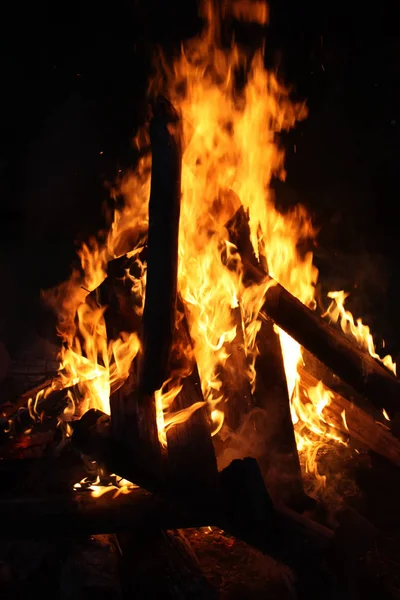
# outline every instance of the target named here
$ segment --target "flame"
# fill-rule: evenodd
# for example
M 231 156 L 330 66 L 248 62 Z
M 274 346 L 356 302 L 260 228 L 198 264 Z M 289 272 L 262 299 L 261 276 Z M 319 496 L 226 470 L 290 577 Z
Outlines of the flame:
M 236 339 L 238 324 L 233 315 L 240 313 L 250 383 L 254 389 L 258 333 L 261 325 L 263 300 L 271 280 L 245 288 L 242 279 L 242 263 L 236 248 L 230 241 L 226 225 L 241 204 L 248 215 L 252 244 L 256 255 L 266 266 L 270 275 L 307 306 L 315 308 L 314 292 L 318 276 L 311 252 L 299 250 L 310 245 L 317 233 L 305 208 L 299 205 L 283 214 L 276 209 L 271 183 L 272 177 L 285 178 L 284 153 L 277 137 L 280 131 L 289 129 L 306 116 L 305 105 L 291 102 L 289 91 L 274 74 L 265 69 L 262 48 L 251 54 L 232 42 L 229 47 L 221 42 L 220 18 L 233 18 L 263 26 L 268 21 L 268 9 L 263 1 L 229 0 L 220 11 L 212 0 L 205 0 L 201 8 L 205 26 L 201 34 L 183 45 L 179 56 L 170 61 L 160 53 L 156 67 L 157 73 L 150 85 L 150 94 L 161 92 L 169 98 L 182 117 L 183 135 L 182 192 L 179 238 L 178 288 L 184 303 L 194 347 L 183 351 L 188 358 L 193 353 L 198 367 L 203 395 L 216 434 L 222 428 L 226 401 L 221 377 L 229 356 L 226 345 Z M 138 255 L 147 233 L 151 159 L 144 150 L 135 170 L 121 180 L 114 194 L 116 205 L 109 231 L 83 245 L 80 253 L 81 267 L 73 272 L 68 282 L 46 293 L 46 300 L 58 313 L 58 331 L 63 343 L 60 355 L 60 372 L 52 385 L 55 389 L 78 386 L 80 399 L 78 408 L 71 398 L 67 418 L 94 406 L 108 413 L 110 392 L 122 384 L 141 345 L 137 333 L 122 333 L 117 340 L 108 339 L 104 311 L 89 295 L 105 279 L 108 261 L 127 253 L 138 261 L 140 278 L 127 273 L 136 302 L 132 308 L 140 315 L 143 307 L 146 273 Z M 322 445 L 332 440 L 344 444 L 342 437 L 324 417 L 324 409 L 333 398 L 322 384 L 308 389 L 306 402 L 300 399 L 298 365 L 302 363 L 301 347 L 278 327 L 298 448 L 305 458 L 306 470 L 324 482 L 317 469 L 317 454 Z M 189 370 L 174 373 L 155 394 L 157 422 L 161 445 L 167 447 L 167 429 L 189 418 L 203 403 L 199 402 L 189 409 L 174 412 L 173 406 Z M 378 359 L 369 329 L 343 308 L 344 293 L 331 292 L 333 302 L 326 315 L 337 321 Z M 150 145 L 146 125 L 135 139 L 137 148 L 142 150 Z M 393 368 L 387 356 L 382 362 Z
M 92 497 L 98 498 L 107 493 L 113 492 L 113 499 L 122 494 L 124 495 L 129 493 L 134 489 L 138 488 L 138 486 L 127 480 L 119 477 L 114 474 L 110 475 L 107 483 L 103 482 L 101 476 L 98 474 L 92 482 L 88 477 L 83 478 L 79 483 L 74 484 L 73 489 L 74 491 L 78 491 L 82 490 L 91 492 Z
M 343 291 L 330 291 L 327 296 L 333 300 L 324 315 L 335 323 L 339 321 L 342 329 L 346 334 L 353 336 L 359 345 L 363 348 L 368 351 L 371 356 L 380 361 L 396 375 L 396 365 L 389 354 L 382 358 L 376 353 L 374 341 L 370 329 L 367 325 L 363 324 L 361 319 L 357 319 L 356 324 L 353 316 L 350 311 L 346 310 L 344 306 L 346 299 L 349 295 Z

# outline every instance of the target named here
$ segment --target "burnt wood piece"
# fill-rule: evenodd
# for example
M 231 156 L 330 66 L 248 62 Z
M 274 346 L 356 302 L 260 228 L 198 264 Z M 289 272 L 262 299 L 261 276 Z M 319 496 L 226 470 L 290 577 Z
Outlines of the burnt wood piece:
M 327 422 L 371 450 L 385 458 L 400 468 L 400 440 L 390 432 L 389 422 L 382 424 L 378 422 L 371 416 L 340 394 L 328 388 L 328 390 L 331 395 L 331 402 L 324 409 L 322 415 Z M 299 368 L 300 380 L 300 392 L 303 402 L 307 402 L 306 390 L 310 387 L 314 387 L 318 384 L 318 380 L 303 368 Z M 343 410 L 346 416 L 343 419 Z
M 153 107 L 153 117 L 150 124 L 150 136 L 152 151 L 151 189 L 149 204 L 149 225 L 148 236 L 146 293 L 143 317 L 142 338 L 142 354 L 139 378 L 139 389 L 142 394 L 150 396 L 162 386 L 168 375 L 168 365 L 174 331 L 177 288 L 178 244 L 181 189 L 181 164 L 182 158 L 181 135 L 181 124 L 177 113 L 171 104 L 165 99 L 159 98 Z
M 171 405 L 171 412 L 193 409 L 197 404 L 198 408 L 185 420 L 178 423 L 167 429 L 166 435 L 168 450 L 168 483 L 171 489 L 197 490 L 199 489 L 212 491 L 218 486 L 218 477 L 217 464 L 213 444 L 211 438 L 211 425 L 207 407 L 202 394 L 201 384 L 196 362 L 194 357 L 192 342 L 182 300 L 178 297 L 178 309 L 177 320 L 174 335 L 175 342 L 172 350 L 170 364 L 170 373 L 179 372 L 185 374 L 180 382 L 182 388 Z
M 253 401 L 249 373 L 250 370 L 245 351 L 245 345 L 241 309 L 238 307 L 233 310 L 233 321 L 236 326 L 236 335 L 233 341 L 225 344 L 226 351 L 229 356 L 226 361 L 220 375 L 222 383 L 222 388 L 227 399 L 224 408 L 225 419 L 224 421 L 230 430 L 234 431 L 238 430 L 246 414 L 250 412 L 253 407 Z
M 291 416 L 290 403 L 280 340 L 270 319 L 264 318 L 257 336 L 258 356 L 255 363 L 256 377 L 254 396 L 255 407 L 261 408 L 263 412 L 254 411 L 253 419 L 254 425 L 254 436 L 257 436 L 257 447 L 260 465 L 268 491 L 275 502 L 280 502 L 288 506 L 299 508 L 303 505 L 305 497 L 300 466 Z M 232 242 L 236 245 L 241 255 L 244 265 L 249 264 L 261 272 L 263 271 L 255 255 L 251 240 L 247 214 L 241 206 L 226 226 Z M 245 266 L 244 280 L 248 280 L 249 276 Z
M 295 508 L 301 508 L 306 498 L 303 487 L 302 474 L 297 449 L 290 408 L 290 403 L 280 340 L 278 335 L 275 331 L 273 322 L 269 319 L 264 319 L 257 337 L 257 345 L 259 352 L 255 365 L 257 375 L 256 379 L 255 398 L 256 405 L 266 412 L 254 420 L 259 439 L 263 439 L 264 450 L 260 456 L 260 466 L 268 490 L 274 501 Z
M 115 497 L 115 489 L 96 498 L 88 491 L 57 495 L 12 497 L 0 500 L 0 509 L 3 521 L 1 532 L 2 538 L 22 539 L 47 538 L 62 535 L 111 533 L 125 531 L 147 534 L 162 529 L 171 529 L 208 526 L 212 518 L 212 513 L 207 511 L 207 506 L 187 506 L 148 492 L 139 487 L 126 494 L 121 494 Z
M 132 451 L 133 447 L 129 440 L 122 440 L 115 437 L 112 425 L 112 418 L 97 409 L 90 409 L 78 420 L 72 422 L 73 430 L 71 441 L 73 447 L 97 462 L 100 466 L 105 468 L 110 473 L 115 473 L 121 477 L 141 486 L 150 491 L 158 491 L 165 488 L 165 482 L 159 469 L 155 470 L 154 465 L 144 461 L 144 454 L 139 447 L 137 453 Z M 138 432 L 133 430 L 131 435 L 137 442 Z M 147 423 L 143 423 L 144 432 Z M 136 427 L 141 425 L 139 420 Z
M 266 292 L 262 311 L 302 346 L 317 358 L 349 385 L 365 397 L 380 410 L 385 408 L 391 418 L 400 410 L 400 383 L 394 374 L 367 352 L 359 347 L 349 338 L 299 301 L 282 286 L 267 275 L 254 258 L 254 254 L 251 247 L 249 225 L 243 206 L 231 221 L 230 228 L 232 241 L 236 244 L 243 260 L 244 280 L 258 282 L 269 281 L 271 285 Z
M 140 599 L 151 598 L 162 598 L 166 600 L 181 600 L 185 598 L 196 600 L 217 600 L 218 595 L 216 591 L 205 578 L 197 559 L 189 543 L 180 530 L 165 531 L 161 530 L 157 531 L 153 530 L 140 535 L 129 533 L 119 533 L 117 537 L 121 553 L 121 570 L 123 589 L 126 598 L 131 597 Z

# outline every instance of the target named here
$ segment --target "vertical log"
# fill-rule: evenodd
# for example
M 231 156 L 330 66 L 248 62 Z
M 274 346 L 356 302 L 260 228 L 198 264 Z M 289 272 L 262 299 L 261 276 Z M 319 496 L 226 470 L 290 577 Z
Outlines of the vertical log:
M 279 336 L 274 330 L 272 321 L 264 320 L 257 338 L 259 353 L 255 364 L 257 376 L 256 380 L 255 399 L 256 405 L 265 411 L 265 418 L 255 424 L 259 429 L 259 434 L 263 433 L 265 448 L 265 452 L 259 462 L 269 492 L 274 501 L 292 507 L 300 506 L 304 499 L 304 495 L 301 471 L 290 410 L 290 403 Z
M 282 351 L 279 339 L 270 320 L 264 320 L 257 337 L 259 355 L 256 361 L 256 374 L 255 405 L 262 409 L 263 413 L 254 413 L 253 421 L 259 442 L 262 446 L 257 448 L 258 458 L 268 490 L 274 501 L 290 506 L 301 504 L 304 498 L 301 472 L 290 411 L 290 404 L 284 367 Z M 245 265 L 253 265 L 261 271 L 251 243 L 248 216 L 242 206 L 227 225 L 231 241 L 236 245 Z M 246 273 L 245 269 L 244 278 L 246 282 Z
M 240 307 L 233 309 L 233 319 L 236 326 L 236 338 L 231 342 L 226 344 L 226 350 L 229 355 L 221 375 L 224 393 L 227 400 L 225 404 L 225 424 L 233 431 L 237 431 L 239 428 L 245 415 L 249 413 L 253 406 L 252 392 L 249 377 L 249 367 L 245 351 L 245 347 L 242 318 Z
M 177 280 L 178 243 L 181 185 L 181 136 L 178 115 L 170 103 L 164 99 L 158 99 L 153 106 L 153 115 L 150 125 L 150 136 L 152 152 L 151 190 L 149 204 L 149 225 L 147 255 L 147 270 L 146 293 L 141 333 L 142 351 L 138 366 L 138 377 L 129 377 L 124 390 L 112 404 L 112 416 L 117 426 L 117 433 L 119 440 L 130 446 L 133 452 L 141 456 L 150 473 L 157 473 L 161 478 L 161 450 L 158 437 L 154 392 L 159 389 L 167 378 L 167 372 L 175 319 Z
M 211 425 L 207 407 L 204 401 L 199 374 L 193 353 L 192 343 L 182 301 L 178 299 L 179 310 L 175 332 L 175 340 L 170 363 L 170 372 L 185 373 L 181 381 L 182 389 L 175 399 L 171 407 L 172 412 L 191 410 L 198 403 L 198 407 L 186 420 L 177 423 L 167 430 L 169 484 L 171 488 L 181 490 L 188 494 L 201 492 L 205 494 L 218 486 L 217 464 L 213 444 L 211 438 Z
M 154 108 L 154 115 L 150 125 L 150 134 L 152 149 L 152 164 L 151 187 L 149 206 L 149 222 L 147 260 L 146 296 L 143 317 L 142 340 L 142 356 L 139 379 L 139 387 L 142 394 L 150 395 L 160 388 L 167 378 L 168 364 L 174 330 L 177 287 L 178 244 L 181 188 L 181 162 L 182 156 L 180 126 L 178 116 L 171 104 L 164 100 L 158 100 Z

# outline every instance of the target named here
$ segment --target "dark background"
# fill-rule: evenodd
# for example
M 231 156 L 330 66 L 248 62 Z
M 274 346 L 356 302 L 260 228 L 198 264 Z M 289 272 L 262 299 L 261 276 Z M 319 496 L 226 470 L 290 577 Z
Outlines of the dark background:
M 116 1 L 101 5 L 92 1 L 57 4 L 40 0 L 27 8 L 17 4 L 2 10 L 1 28 L 0 193 L 1 210 L 0 261 L 0 337 L 14 353 L 30 328 L 38 326 L 39 290 L 66 279 L 78 242 L 101 225 L 101 207 L 108 195 L 104 184 L 135 160 L 130 141 L 145 111 L 144 91 L 151 53 L 156 42 L 167 44 L 192 35 L 199 28 L 195 2 L 174 0 Z M 287 150 L 287 183 L 276 186 L 277 200 L 283 210 L 299 201 L 308 206 L 321 230 L 315 261 L 320 269 L 323 289 L 355 289 L 348 306 L 372 326 L 378 337 L 384 337 L 389 351 L 400 353 L 400 319 L 397 306 L 400 283 L 397 268 L 399 249 L 399 113 L 400 43 L 394 16 L 394 3 L 380 2 L 368 8 L 360 3 L 275 0 L 270 3 L 271 15 L 267 41 L 267 63 L 279 65 L 279 77 L 293 86 L 295 96 L 306 99 L 310 117 L 282 140 Z

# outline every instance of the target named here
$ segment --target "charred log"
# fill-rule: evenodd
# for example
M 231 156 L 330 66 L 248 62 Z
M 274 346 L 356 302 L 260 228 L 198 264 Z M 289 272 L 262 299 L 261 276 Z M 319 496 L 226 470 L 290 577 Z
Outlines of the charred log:
M 148 233 L 146 294 L 141 333 L 142 351 L 139 361 L 137 381 L 133 381 L 133 372 L 124 390 L 112 399 L 111 406 L 114 433 L 115 437 L 137 457 L 139 461 L 146 464 L 149 471 L 162 477 L 162 457 L 159 443 L 154 392 L 160 388 L 166 379 L 175 319 L 177 284 L 178 243 L 181 185 L 181 162 L 182 156 L 180 126 L 178 115 L 170 103 L 164 99 L 158 99 L 153 108 L 153 117 L 150 124 L 150 134 L 152 153 L 151 190 L 149 205 L 149 229 Z
M 254 405 L 252 396 L 251 385 L 249 379 L 249 367 L 245 351 L 245 347 L 241 311 L 240 306 L 233 310 L 233 321 L 236 326 L 236 338 L 231 342 L 226 344 L 225 346 L 228 357 L 220 375 L 223 387 L 224 394 L 227 399 L 224 410 L 225 418 L 224 422 L 233 432 L 238 430 L 246 414 L 250 412 Z
M 332 390 L 328 389 L 332 401 L 324 408 L 323 416 L 328 423 L 376 453 L 382 456 L 400 468 L 400 442 L 398 438 L 392 435 L 389 427 L 378 422 L 364 411 L 348 400 L 342 395 Z M 315 387 L 318 383 L 318 379 L 309 374 L 305 369 L 301 368 L 299 372 L 301 376 L 300 383 L 300 390 L 301 396 L 304 402 L 308 401 L 306 390 L 310 387 Z
M 265 280 L 271 284 L 265 294 L 263 310 L 274 322 L 348 384 L 365 397 L 379 409 L 385 408 L 391 418 L 399 411 L 400 385 L 395 376 L 382 364 L 340 332 L 303 304 L 278 283 L 269 277 L 254 258 L 250 237 L 248 221 L 243 208 L 240 208 L 231 222 L 230 227 L 232 240 L 237 246 L 242 257 L 245 280 L 260 283 Z
M 175 342 L 172 352 L 170 363 L 170 372 L 174 373 L 174 369 L 185 374 L 179 383 L 182 387 L 171 405 L 171 412 L 176 414 L 181 411 L 182 419 L 178 419 L 174 425 L 167 429 L 166 435 L 168 459 L 168 470 L 169 486 L 174 489 L 208 490 L 215 489 L 218 483 L 217 465 L 211 435 L 210 417 L 203 397 L 200 379 L 195 359 L 187 321 L 182 301 L 178 299 L 179 312 L 175 330 Z
M 178 243 L 181 188 L 181 163 L 182 157 L 180 123 L 176 111 L 166 99 L 159 99 L 154 108 L 154 115 L 150 125 L 150 134 L 152 149 L 152 162 L 151 189 L 149 205 L 149 227 L 148 238 L 146 296 L 143 317 L 142 339 L 143 353 L 141 364 L 139 386 L 142 394 L 150 395 L 160 388 L 167 378 L 167 371 L 174 330 L 177 287 Z

